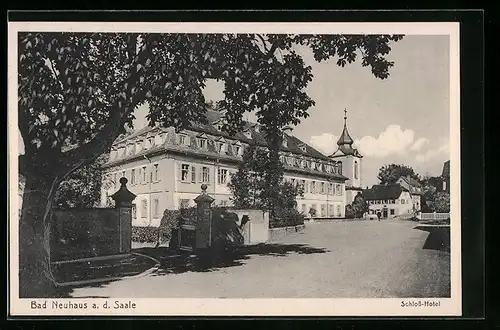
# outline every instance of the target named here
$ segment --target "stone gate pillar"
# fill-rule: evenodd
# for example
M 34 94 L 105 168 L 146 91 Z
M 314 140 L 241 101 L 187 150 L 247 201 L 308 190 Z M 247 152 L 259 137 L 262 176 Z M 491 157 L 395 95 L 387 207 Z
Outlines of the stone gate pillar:
M 215 199 L 205 193 L 207 189 L 207 184 L 202 184 L 201 188 L 203 192 L 193 200 L 197 203 L 197 212 L 196 235 L 196 249 L 201 249 L 210 247 L 212 243 L 212 212 L 211 205 Z
M 114 194 L 110 197 L 115 201 L 115 208 L 118 209 L 119 219 L 119 229 L 118 233 L 119 237 L 119 253 L 131 253 L 132 227 L 132 202 L 136 197 L 136 195 L 129 191 L 126 185 L 128 181 L 125 177 L 121 177 L 119 181 L 121 185 L 120 189 Z

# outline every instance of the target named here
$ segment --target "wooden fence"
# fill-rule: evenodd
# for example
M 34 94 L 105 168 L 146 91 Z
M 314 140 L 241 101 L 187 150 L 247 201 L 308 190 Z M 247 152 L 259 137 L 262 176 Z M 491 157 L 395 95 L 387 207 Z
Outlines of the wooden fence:
M 420 220 L 445 220 L 450 218 L 450 214 L 448 213 L 421 213 L 419 216 Z

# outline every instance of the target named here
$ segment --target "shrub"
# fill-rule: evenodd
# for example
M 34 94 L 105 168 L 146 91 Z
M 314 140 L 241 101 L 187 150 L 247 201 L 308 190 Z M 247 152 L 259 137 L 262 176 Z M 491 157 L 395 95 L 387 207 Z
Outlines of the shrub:
M 275 228 L 291 226 L 303 225 L 305 216 L 301 213 L 295 209 L 287 208 L 277 209 L 273 218 L 270 219 L 270 227 Z

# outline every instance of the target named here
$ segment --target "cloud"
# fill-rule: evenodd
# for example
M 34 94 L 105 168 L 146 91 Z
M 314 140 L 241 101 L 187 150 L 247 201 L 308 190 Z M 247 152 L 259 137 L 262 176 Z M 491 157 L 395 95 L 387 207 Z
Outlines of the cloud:
M 410 148 L 411 151 L 416 151 L 414 152 L 421 150 L 423 146 L 429 143 L 430 142 L 428 139 L 424 138 L 420 138 L 415 141 L 415 142 Z
M 310 144 L 315 148 L 327 155 L 329 155 L 333 153 L 337 148 L 337 144 L 336 144 L 339 137 L 329 133 L 323 133 L 323 134 L 316 136 L 312 136 L 310 140 Z
M 380 133 L 378 137 L 369 136 L 365 136 L 355 142 L 356 145 L 362 155 L 366 156 L 383 157 L 395 154 L 405 154 L 414 141 L 414 131 L 410 129 L 403 130 L 399 125 L 391 125 L 386 128 L 386 130 Z
M 446 141 L 442 143 L 440 147 L 435 149 L 431 149 L 424 153 L 420 153 L 416 155 L 415 159 L 419 162 L 427 162 L 436 158 L 443 155 L 449 155 L 449 141 Z

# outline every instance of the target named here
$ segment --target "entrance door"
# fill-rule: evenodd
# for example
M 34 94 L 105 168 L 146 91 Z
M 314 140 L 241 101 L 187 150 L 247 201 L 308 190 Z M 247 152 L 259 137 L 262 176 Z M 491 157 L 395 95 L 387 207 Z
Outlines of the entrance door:
M 382 217 L 385 218 L 389 217 L 388 216 L 388 210 L 389 209 L 385 208 L 384 207 Z

